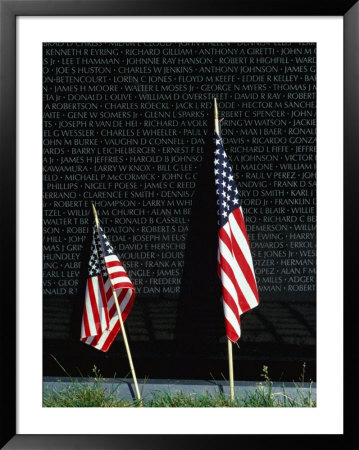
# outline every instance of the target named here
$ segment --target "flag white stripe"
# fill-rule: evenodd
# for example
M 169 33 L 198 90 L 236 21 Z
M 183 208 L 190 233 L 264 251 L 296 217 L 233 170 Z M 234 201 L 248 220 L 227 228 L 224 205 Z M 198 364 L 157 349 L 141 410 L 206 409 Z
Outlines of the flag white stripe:
M 118 257 L 114 254 L 115 255 L 111 255 L 105 256 L 105 261 L 108 262 L 120 262 Z
M 107 324 L 105 310 L 105 305 L 104 305 L 101 291 L 98 278 L 97 277 L 93 277 L 92 279 L 95 297 L 96 299 L 97 307 L 100 320 L 100 326 L 101 330 L 106 330 L 107 328 Z M 95 334 L 97 333 L 95 330 Z M 94 283 L 95 280 L 95 285 Z M 92 307 L 91 310 L 92 312 Z
M 126 288 L 128 291 L 124 298 L 120 303 L 120 309 L 121 313 L 122 313 L 131 298 L 132 292 L 130 289 Z M 113 294 L 112 294 L 107 304 L 108 308 L 110 311 L 115 304 L 115 302 Z M 117 297 L 119 297 L 122 290 L 123 289 L 117 289 L 116 291 Z M 117 317 L 117 308 L 115 313 Z M 105 283 L 108 284 L 110 283 Z
M 118 266 L 108 267 L 107 270 L 109 274 L 116 273 L 116 272 L 120 273 L 124 273 L 126 274 L 125 270 L 124 270 L 123 266 L 119 266 L 121 265 Z
M 101 293 L 99 291 L 99 314 L 100 318 L 101 330 L 103 331 L 107 329 L 106 310 L 106 308 L 103 302 Z
M 90 335 L 92 336 L 97 334 L 97 332 L 94 319 L 90 296 L 88 289 L 86 291 L 86 309 L 89 327 L 90 331 Z M 91 279 L 96 299 L 96 304 L 98 310 L 98 284 L 97 279 L 98 278 L 94 277 Z
M 95 336 L 91 336 L 87 338 L 85 342 L 88 344 L 92 344 L 90 343 L 94 340 Z
M 132 295 L 132 292 L 129 288 L 125 296 L 121 302 L 120 305 L 120 310 L 122 314 L 127 305 Z
M 222 298 L 222 300 L 224 312 L 225 317 L 234 329 L 239 337 L 241 334 L 240 326 L 236 317 L 232 310 Z
M 107 330 L 102 333 L 100 338 L 95 346 L 97 348 L 101 349 L 101 348 L 105 342 L 107 338 L 111 332 L 114 326 L 111 319 L 110 322 L 109 330 Z
M 220 246 L 221 252 L 223 256 L 230 265 L 233 271 L 238 284 L 247 302 L 252 308 L 257 306 L 258 304 L 257 300 L 241 269 L 236 259 L 230 250 L 224 242 L 220 239 Z
M 114 296 L 112 295 L 108 301 L 108 310 L 112 310 L 111 309 L 113 306 L 115 302 L 114 300 Z
M 129 288 L 124 298 L 120 301 L 118 302 L 120 307 L 121 314 L 122 314 L 132 296 L 132 292 Z M 111 308 L 114 304 L 115 306 L 115 301 L 113 295 L 111 298 Z M 116 290 L 117 297 L 119 297 L 121 293 L 122 289 L 117 289 L 119 290 Z M 117 311 L 117 307 L 113 315 L 117 315 L 115 316 L 118 317 Z
M 112 284 L 113 285 L 119 284 L 122 283 L 130 283 L 130 281 L 128 277 L 117 277 L 115 278 L 111 278 Z
M 231 280 L 221 267 L 221 279 L 222 283 L 225 288 L 229 293 L 233 299 L 238 309 L 238 311 L 239 315 L 243 313 L 239 305 L 237 293 L 235 288 Z

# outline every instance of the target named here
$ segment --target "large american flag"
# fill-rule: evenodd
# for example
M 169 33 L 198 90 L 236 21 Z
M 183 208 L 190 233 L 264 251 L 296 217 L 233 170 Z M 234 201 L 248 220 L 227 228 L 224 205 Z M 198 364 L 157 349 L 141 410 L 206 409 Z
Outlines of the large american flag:
M 215 150 L 214 169 L 219 209 L 218 208 L 219 222 L 218 257 L 217 266 L 218 274 L 221 280 L 226 332 L 227 336 L 232 342 L 236 342 L 240 337 L 241 331 L 240 315 L 258 305 L 259 301 L 251 253 L 241 205 L 237 189 L 229 162 L 223 146 L 220 130 L 219 135 L 215 132 Z
M 81 341 L 105 352 L 108 350 L 120 329 L 120 324 L 114 299 L 113 290 L 116 292 L 123 322 L 125 321 L 131 310 L 134 301 L 135 289 L 118 257 L 114 252 L 113 248 L 101 227 L 94 226 L 91 250 L 91 255 L 88 267 L 88 277 L 86 287 L 85 300 L 82 320 L 81 333 Z

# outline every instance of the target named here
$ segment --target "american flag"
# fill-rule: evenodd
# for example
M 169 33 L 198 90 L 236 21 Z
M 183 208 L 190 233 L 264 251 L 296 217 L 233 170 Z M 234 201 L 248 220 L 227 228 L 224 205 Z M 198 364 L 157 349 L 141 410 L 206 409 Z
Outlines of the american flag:
M 237 189 L 229 162 L 223 146 L 220 130 L 219 135 L 215 132 L 215 150 L 214 169 L 219 209 L 218 211 L 219 219 L 218 257 L 217 266 L 218 274 L 221 280 L 222 288 L 222 296 L 225 320 L 226 333 L 231 342 L 235 342 L 240 338 L 241 330 L 240 315 L 258 305 L 259 301 L 251 253 L 241 205 Z
M 114 252 L 113 248 L 101 227 L 94 226 L 91 250 L 91 255 L 88 267 L 88 277 L 87 281 L 81 331 L 81 341 L 105 352 L 108 350 L 120 329 L 120 324 L 113 294 L 113 288 L 116 292 L 123 322 L 125 321 L 131 310 L 134 301 L 135 289 L 118 257 Z

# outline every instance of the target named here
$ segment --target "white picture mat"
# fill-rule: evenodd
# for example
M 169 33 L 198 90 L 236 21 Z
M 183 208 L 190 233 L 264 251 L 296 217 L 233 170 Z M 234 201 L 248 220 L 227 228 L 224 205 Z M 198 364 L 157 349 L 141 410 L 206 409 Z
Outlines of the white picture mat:
M 256 434 L 328 433 L 341 434 L 343 430 L 343 340 L 342 336 L 343 302 L 343 100 L 343 17 L 102 17 L 17 17 L 17 301 L 17 433 L 24 434 Z M 318 202 L 317 261 L 317 408 L 168 408 L 42 408 L 42 42 L 58 42 L 304 42 L 317 42 L 318 177 L 317 198 Z

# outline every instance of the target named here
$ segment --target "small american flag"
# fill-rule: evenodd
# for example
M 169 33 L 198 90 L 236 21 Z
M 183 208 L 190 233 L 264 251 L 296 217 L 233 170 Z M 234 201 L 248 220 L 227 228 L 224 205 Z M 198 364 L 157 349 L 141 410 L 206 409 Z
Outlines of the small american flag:
M 135 289 L 118 257 L 114 252 L 113 248 L 101 227 L 94 226 L 91 250 L 91 255 L 88 267 L 88 276 L 86 289 L 81 331 L 81 341 L 105 352 L 108 350 L 120 329 L 120 324 L 113 294 L 113 289 L 116 292 L 123 322 L 125 321 L 131 310 L 134 301 Z
M 229 162 L 223 146 L 220 130 L 219 135 L 215 132 L 215 150 L 214 169 L 219 209 L 219 224 L 218 257 L 217 266 L 218 274 L 221 280 L 226 333 L 231 342 L 235 342 L 239 339 L 241 332 L 240 315 L 258 305 L 259 301 L 251 253 L 241 205 L 237 189 Z

